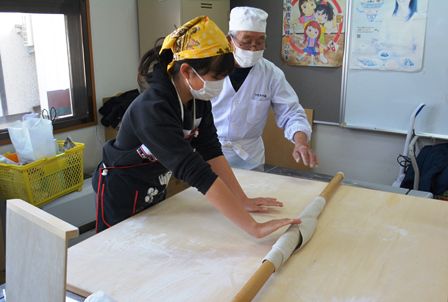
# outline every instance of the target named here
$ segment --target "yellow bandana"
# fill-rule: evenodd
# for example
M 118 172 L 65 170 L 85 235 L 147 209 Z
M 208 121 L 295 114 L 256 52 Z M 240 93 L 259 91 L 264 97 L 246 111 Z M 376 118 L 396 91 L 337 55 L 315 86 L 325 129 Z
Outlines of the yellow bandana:
M 168 65 L 167 70 L 170 71 L 173 66 L 175 61 L 179 61 L 185 59 L 198 59 L 211 57 L 232 52 L 229 43 L 224 34 L 214 22 L 206 16 L 200 16 L 189 21 L 174 31 L 164 39 L 160 53 L 168 49 L 170 49 L 173 53 L 173 61 Z

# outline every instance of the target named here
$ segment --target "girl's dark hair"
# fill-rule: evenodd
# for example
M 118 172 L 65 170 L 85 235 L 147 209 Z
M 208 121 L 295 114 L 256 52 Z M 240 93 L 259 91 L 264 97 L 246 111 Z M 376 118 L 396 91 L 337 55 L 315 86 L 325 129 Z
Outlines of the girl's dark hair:
M 153 48 L 146 52 L 141 58 L 139 63 L 138 70 L 137 81 L 141 91 L 145 90 L 148 86 L 149 80 L 150 80 L 154 64 L 159 62 L 159 54 L 164 38 L 160 36 L 156 41 Z
M 332 7 L 328 4 L 318 4 L 315 10 L 316 12 L 323 11 L 323 13 L 327 15 L 327 19 L 328 21 L 332 21 L 334 16 L 334 12 Z
M 232 53 L 226 53 L 226 54 L 200 59 L 187 59 L 176 61 L 170 73 L 173 77 L 179 72 L 181 64 L 186 63 L 196 70 L 200 76 L 212 72 L 217 77 L 222 77 L 226 76 L 232 72 L 234 67 L 234 59 Z M 142 91 L 146 89 L 151 78 L 152 71 L 155 64 L 159 63 L 164 71 L 167 72 L 167 65 L 172 61 L 173 55 L 172 51 L 166 50 L 160 56 L 159 53 L 163 42 L 163 38 L 159 38 L 155 43 L 155 46 L 143 55 L 140 61 L 138 69 L 138 83 Z

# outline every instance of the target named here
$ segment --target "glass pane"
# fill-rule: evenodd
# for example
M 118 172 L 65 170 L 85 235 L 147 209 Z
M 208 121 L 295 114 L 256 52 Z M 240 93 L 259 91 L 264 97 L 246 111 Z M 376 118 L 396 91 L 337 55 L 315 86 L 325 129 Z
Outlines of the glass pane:
M 0 13 L 0 128 L 6 128 L 8 123 L 21 118 L 23 114 L 33 112 L 40 113 L 44 109 L 48 110 L 54 107 L 57 113 L 57 118 L 72 116 L 73 109 L 71 99 L 70 74 L 67 39 L 65 21 L 65 16 L 61 14 L 34 14 L 12 13 Z

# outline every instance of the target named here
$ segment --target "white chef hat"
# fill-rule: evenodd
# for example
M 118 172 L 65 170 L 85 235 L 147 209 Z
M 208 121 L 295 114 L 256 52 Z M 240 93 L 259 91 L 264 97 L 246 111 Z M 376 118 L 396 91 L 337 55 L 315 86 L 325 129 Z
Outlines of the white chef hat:
M 257 8 L 251 7 L 235 7 L 230 11 L 229 31 L 243 31 L 266 32 L 266 22 L 268 15 L 265 11 Z

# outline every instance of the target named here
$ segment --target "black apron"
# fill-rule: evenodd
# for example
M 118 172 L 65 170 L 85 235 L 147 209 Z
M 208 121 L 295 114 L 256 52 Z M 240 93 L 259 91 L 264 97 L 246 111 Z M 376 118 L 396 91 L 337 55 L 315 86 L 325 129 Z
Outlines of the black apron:
M 92 179 L 92 184 L 96 194 L 96 231 L 99 232 L 132 216 L 139 212 L 164 200 L 166 195 L 166 189 L 171 173 L 156 160 L 153 158 L 142 159 L 141 154 L 141 148 L 130 151 L 128 150 L 124 151 L 120 150 L 114 146 L 114 140 L 107 142 L 103 148 L 103 162 L 100 163 Z M 107 160 L 111 158 L 116 160 Z
M 106 143 L 103 148 L 103 160 L 98 166 L 92 178 L 92 184 L 96 194 L 96 231 L 99 232 L 132 216 L 139 212 L 160 202 L 166 198 L 166 189 L 172 173 L 161 164 L 150 152 L 147 148 L 143 145 L 133 150 L 121 150 L 114 145 L 115 140 L 111 140 Z M 192 130 L 183 129 L 184 137 L 188 142 L 199 135 L 198 127 L 202 118 L 196 118 L 195 103 L 193 103 L 193 113 Z

